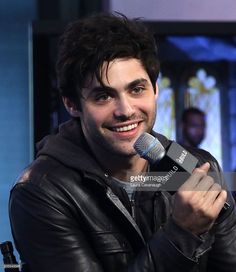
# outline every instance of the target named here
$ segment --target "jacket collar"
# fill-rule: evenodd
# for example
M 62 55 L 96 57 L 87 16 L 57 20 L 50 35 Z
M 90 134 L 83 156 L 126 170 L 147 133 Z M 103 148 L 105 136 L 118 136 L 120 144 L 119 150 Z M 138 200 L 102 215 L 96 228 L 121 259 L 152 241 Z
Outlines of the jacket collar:
M 60 125 L 58 133 L 55 135 L 51 135 L 47 136 L 40 141 L 37 145 L 38 150 L 37 157 L 42 155 L 46 155 L 52 157 L 67 166 L 74 169 L 92 173 L 99 175 L 103 174 L 103 172 L 97 161 L 95 159 L 91 152 L 83 135 L 79 120 L 72 119 Z

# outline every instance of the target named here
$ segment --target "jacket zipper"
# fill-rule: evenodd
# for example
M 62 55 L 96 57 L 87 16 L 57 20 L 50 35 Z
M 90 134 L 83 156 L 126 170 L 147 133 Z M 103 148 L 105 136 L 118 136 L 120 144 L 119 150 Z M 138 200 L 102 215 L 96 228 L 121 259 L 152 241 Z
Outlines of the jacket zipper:
M 136 214 L 135 200 L 136 196 L 136 191 L 133 191 L 130 201 L 131 211 L 131 215 L 135 222 L 136 222 L 137 217 Z
M 131 199 L 131 214 L 133 219 L 135 220 L 136 219 L 135 210 L 135 203 L 134 199 Z
M 114 194 L 108 186 L 106 194 L 107 196 L 111 201 L 124 215 L 135 229 L 139 235 L 143 243 L 145 244 L 145 241 L 139 228 L 129 211 L 125 208 L 117 196 L 115 195 Z

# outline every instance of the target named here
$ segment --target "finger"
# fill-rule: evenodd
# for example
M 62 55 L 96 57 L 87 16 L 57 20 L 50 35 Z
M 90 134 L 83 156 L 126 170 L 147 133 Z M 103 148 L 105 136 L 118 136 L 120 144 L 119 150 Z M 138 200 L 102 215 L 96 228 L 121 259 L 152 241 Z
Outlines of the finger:
M 209 189 L 204 196 L 204 201 L 207 206 L 209 205 L 212 206 L 219 195 L 221 193 L 222 189 L 220 185 L 216 183 L 213 183 L 211 187 Z
M 225 202 L 226 202 L 227 196 L 227 192 L 224 190 L 222 190 L 218 195 L 213 204 L 213 212 L 214 210 L 217 214 L 217 216 L 218 216 L 223 207 Z
M 199 195 L 205 196 L 210 189 L 211 189 L 214 184 L 215 183 L 213 178 L 209 176 L 205 175 L 206 176 L 203 176 L 196 186 L 195 185 L 194 191 L 198 191 L 199 193 Z
M 203 172 L 197 172 L 193 173 L 179 189 L 179 190 L 184 191 L 184 190 L 189 191 L 187 190 L 191 191 L 195 189 L 195 188 L 198 184 L 202 178 L 206 176 L 206 173 L 202 171 Z
M 206 175 L 210 167 L 210 166 L 209 162 L 207 162 L 205 163 L 199 167 L 194 169 L 193 173 L 187 180 L 179 189 L 181 191 L 186 191 L 190 190 L 190 191 L 194 189 L 198 184 L 201 179 Z
M 195 168 L 193 171 L 193 173 L 200 172 L 208 173 L 207 172 L 209 171 L 210 167 L 210 163 L 208 162 L 205 163 L 199 167 Z

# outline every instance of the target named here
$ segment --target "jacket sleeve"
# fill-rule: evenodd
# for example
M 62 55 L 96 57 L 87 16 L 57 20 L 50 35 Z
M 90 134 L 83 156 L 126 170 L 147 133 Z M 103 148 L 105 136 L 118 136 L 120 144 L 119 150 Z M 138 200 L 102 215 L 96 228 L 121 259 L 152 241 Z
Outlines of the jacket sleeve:
M 19 252 L 21 257 L 23 257 L 22 262 L 26 262 L 29 271 L 36 272 L 54 272 L 68 271 L 72 272 L 87 271 L 103 271 L 103 270 L 89 243 L 85 234 L 78 226 L 73 218 L 65 211 L 70 207 L 61 207 L 60 202 L 55 203 L 55 200 L 50 195 L 39 192 L 39 188 L 29 188 L 35 185 L 29 185 L 19 184 L 12 191 L 9 205 L 11 226 L 16 247 Z
M 231 206 L 226 210 L 222 210 L 209 234 L 212 238 L 214 240 L 211 246 L 211 250 L 209 250 L 205 257 L 207 258 L 207 271 L 231 272 L 235 271 L 236 263 L 236 222 L 235 203 L 232 196 L 230 191 L 227 189 L 227 185 L 224 178 L 224 174 L 221 169 L 216 159 L 209 153 L 203 150 L 199 150 L 198 159 L 199 157 L 199 165 L 200 165 L 207 161 L 210 162 L 211 168 L 210 166 L 209 174 L 214 178 L 215 182 L 219 183 L 227 192 L 227 198 L 226 202 Z
M 230 191 L 228 191 L 226 181 L 225 183 L 224 175 L 219 166 L 218 162 L 212 157 L 210 170 L 216 182 L 218 182 L 227 192 L 227 203 L 231 206 L 226 210 L 221 212 L 215 223 L 214 227 L 212 228 L 211 232 L 214 237 L 214 242 L 211 251 L 209 251 L 207 266 L 207 271 L 224 271 L 231 272 L 235 271 L 236 263 L 236 222 L 235 203 L 232 196 Z
M 236 223 L 235 204 L 230 192 L 228 190 L 227 201 L 230 207 L 226 210 L 221 212 L 216 221 L 212 229 L 207 233 L 199 237 L 195 237 L 190 233 L 176 225 L 171 218 L 167 222 L 164 227 L 164 234 L 161 239 L 167 239 L 173 246 L 172 250 L 165 252 L 163 256 L 166 254 L 166 260 L 170 260 L 172 267 L 178 268 L 179 262 L 174 263 L 181 255 L 185 257 L 185 262 L 189 261 L 196 262 L 195 268 L 198 266 L 199 271 L 204 271 L 231 272 L 235 271 L 236 263 Z M 218 183 L 225 189 L 227 190 L 227 186 L 224 179 L 223 173 L 220 168 L 218 163 L 211 154 L 203 150 L 198 150 L 196 156 L 199 158 L 199 166 L 208 161 L 211 165 L 209 173 L 214 179 Z M 168 267 L 168 263 L 166 263 L 164 267 Z M 190 266 L 186 264 L 186 265 L 191 271 Z M 162 250 L 166 247 L 161 247 L 163 248 L 158 250 Z M 163 264 L 162 260 L 159 264 Z M 176 257 L 174 259 L 171 255 Z M 195 154 L 192 150 L 191 153 Z

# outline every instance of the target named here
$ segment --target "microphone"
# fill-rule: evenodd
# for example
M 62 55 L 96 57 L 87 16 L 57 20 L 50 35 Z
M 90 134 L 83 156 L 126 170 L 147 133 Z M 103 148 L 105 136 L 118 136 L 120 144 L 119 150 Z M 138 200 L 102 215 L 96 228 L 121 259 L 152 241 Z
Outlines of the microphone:
M 158 172 L 160 185 L 160 190 L 167 190 L 170 194 L 174 194 L 178 189 L 189 177 L 194 169 L 197 165 L 198 159 L 177 143 L 173 142 L 168 146 L 167 151 L 163 146 L 158 139 L 146 132 L 141 134 L 134 144 L 134 148 L 139 155 L 153 165 L 157 165 Z M 228 209 L 231 205 L 226 202 L 221 212 Z

